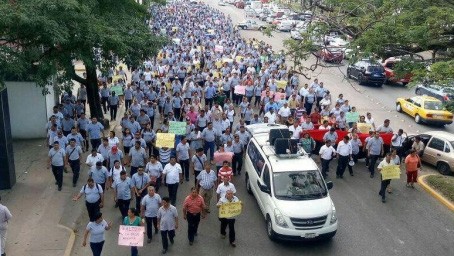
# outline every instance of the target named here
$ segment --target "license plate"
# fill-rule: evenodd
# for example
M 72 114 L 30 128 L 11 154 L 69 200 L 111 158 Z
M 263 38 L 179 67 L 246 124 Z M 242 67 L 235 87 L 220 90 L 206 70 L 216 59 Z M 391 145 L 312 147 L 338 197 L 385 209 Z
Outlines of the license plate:
M 441 119 L 444 117 L 441 115 L 433 115 L 433 118 L 437 119 Z
M 306 233 L 304 236 L 304 238 L 314 238 L 318 235 L 315 233 Z

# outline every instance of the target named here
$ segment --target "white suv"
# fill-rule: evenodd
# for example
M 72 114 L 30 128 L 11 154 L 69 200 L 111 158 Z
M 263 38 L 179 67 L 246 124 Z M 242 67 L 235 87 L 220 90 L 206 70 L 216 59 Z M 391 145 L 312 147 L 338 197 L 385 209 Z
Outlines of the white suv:
M 288 240 L 315 239 L 331 239 L 336 233 L 338 224 L 335 207 L 330 197 L 328 190 L 332 188 L 332 182 L 325 182 L 316 164 L 304 151 L 289 152 L 291 139 L 277 139 L 276 145 L 288 141 L 288 148 L 276 148 L 270 144 L 270 130 L 278 128 L 283 130 L 288 129 L 286 126 L 265 124 L 255 124 L 246 126 L 252 137 L 247 147 L 244 166 L 247 191 L 255 196 L 262 213 L 266 221 L 267 234 L 271 240 L 277 239 Z M 282 154 L 281 150 L 288 151 Z M 286 137 L 284 132 L 282 137 Z

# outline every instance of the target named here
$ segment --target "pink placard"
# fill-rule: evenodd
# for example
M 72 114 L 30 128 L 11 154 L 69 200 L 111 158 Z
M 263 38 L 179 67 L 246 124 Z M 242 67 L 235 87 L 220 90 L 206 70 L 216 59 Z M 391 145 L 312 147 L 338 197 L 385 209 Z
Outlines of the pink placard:
M 238 85 L 234 87 L 234 93 L 237 94 L 241 95 L 245 95 L 246 86 L 245 86 Z
M 125 246 L 136 246 L 141 247 L 143 246 L 145 227 L 141 226 L 132 226 L 120 225 L 119 230 L 118 245 Z
M 284 93 L 277 92 L 276 94 L 275 92 L 274 99 L 276 102 L 281 100 L 282 99 L 286 100 L 285 99 L 286 94 Z
M 232 162 L 233 154 L 233 152 L 215 152 L 214 155 L 214 159 L 216 163 L 221 163 L 225 161 L 228 161 L 230 163 Z
M 261 96 L 262 99 L 265 98 L 266 94 L 266 91 L 262 91 Z M 273 91 L 269 91 L 270 95 L 269 93 L 270 97 L 273 97 L 274 93 Z
M 215 45 L 215 52 L 219 52 L 222 53 L 224 49 L 225 48 L 221 45 Z

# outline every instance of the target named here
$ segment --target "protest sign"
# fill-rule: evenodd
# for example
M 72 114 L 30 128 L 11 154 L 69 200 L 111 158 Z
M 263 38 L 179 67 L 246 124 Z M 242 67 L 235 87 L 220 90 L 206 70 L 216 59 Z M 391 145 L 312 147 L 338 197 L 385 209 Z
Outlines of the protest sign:
M 113 92 L 115 92 L 116 95 L 119 96 L 123 95 L 123 89 L 121 85 L 117 85 L 110 87 L 110 91 Z
M 284 93 L 276 92 L 274 95 L 274 101 L 278 102 L 279 101 L 283 99 L 284 101 L 286 97 L 286 94 Z
M 234 93 L 237 94 L 241 95 L 245 95 L 246 86 L 236 85 L 234 88 Z
M 172 133 L 178 135 L 186 135 L 186 122 L 169 121 L 169 133 Z
M 287 86 L 287 81 L 283 80 L 278 80 L 277 82 L 276 80 L 276 84 L 279 90 L 280 89 L 284 89 L 285 91 L 285 87 Z
M 214 161 L 217 163 L 223 163 L 224 161 L 228 161 L 230 163 L 232 162 L 233 156 L 233 152 L 214 152 Z
M 175 140 L 175 134 L 171 133 L 157 133 L 156 147 L 163 147 L 170 148 L 174 148 Z
M 400 179 L 400 166 L 398 165 L 390 165 L 388 166 L 384 166 L 381 171 L 382 179 L 382 180 L 395 179 Z
M 372 127 L 371 124 L 363 123 L 357 123 L 357 127 L 359 132 L 362 133 L 369 133 L 369 131 L 370 131 Z
M 265 98 L 266 95 L 266 91 L 262 91 L 261 96 L 262 99 Z M 274 92 L 273 91 L 269 91 L 269 96 L 272 97 L 274 96 Z
M 224 51 L 224 47 L 221 45 L 215 45 L 215 52 L 223 53 L 222 52 Z
M 119 230 L 118 245 L 127 246 L 137 246 L 142 247 L 144 238 L 145 227 L 141 226 L 132 226 L 120 225 Z
M 239 202 L 235 202 L 227 203 L 222 204 L 220 208 L 219 209 L 219 218 L 231 218 L 241 214 L 242 210 L 242 204 L 240 200 Z

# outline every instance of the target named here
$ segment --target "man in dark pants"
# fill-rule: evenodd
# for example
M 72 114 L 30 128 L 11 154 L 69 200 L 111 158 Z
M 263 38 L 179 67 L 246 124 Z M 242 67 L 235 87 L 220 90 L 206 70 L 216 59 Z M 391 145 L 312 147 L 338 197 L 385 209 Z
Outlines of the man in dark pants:
M 391 180 L 389 179 L 383 180 L 382 178 L 379 194 L 382 198 L 382 202 L 385 203 L 386 201 L 386 190 L 389 185 Z M 385 159 L 380 162 L 377 168 L 377 169 L 380 173 L 384 167 L 389 166 L 395 165 L 394 161 L 391 161 L 391 153 L 387 153 Z
M 101 100 L 102 106 L 104 113 L 105 115 L 109 109 L 108 101 L 110 94 L 110 89 L 108 88 L 106 83 L 103 83 L 103 88 L 101 88 L 100 92 L 101 96 Z
M 375 165 L 380 156 L 382 156 L 384 151 L 384 144 L 382 138 L 380 137 L 378 132 L 375 132 L 374 137 L 368 140 L 366 147 L 367 149 L 368 155 L 370 159 L 369 169 L 370 173 L 370 178 L 374 178 Z
M 150 184 L 151 180 L 150 181 L 150 176 L 146 174 L 144 174 L 144 169 L 141 165 L 138 169 L 138 172 L 133 175 L 131 179 L 133 184 L 134 193 L 136 198 L 136 209 L 140 209 L 140 204 L 143 197 L 147 195 L 148 191 L 147 192 L 147 188 Z
M 166 164 L 163 170 L 162 177 L 162 182 L 164 185 L 165 183 L 168 188 L 169 197 L 172 203 L 173 206 L 176 201 L 177 193 L 178 189 L 178 185 L 183 183 L 183 176 L 181 166 L 177 163 L 176 162 L 176 157 L 171 155 L 170 162 Z
M 102 187 L 98 184 L 94 182 L 93 178 L 88 178 L 87 183 L 87 184 L 82 187 L 78 195 L 73 198 L 73 201 L 76 201 L 80 199 L 82 195 L 85 195 L 86 200 L 86 206 L 88 213 L 90 221 L 96 221 L 95 217 L 96 213 L 100 212 L 100 208 L 102 208 L 103 207 L 104 195 Z
M 322 167 L 322 175 L 325 179 L 327 176 L 327 172 L 329 172 L 329 164 L 332 159 L 336 154 L 336 150 L 331 146 L 331 142 L 330 140 L 326 140 L 324 145 L 320 148 L 319 155 Z
M 123 219 L 126 217 L 128 212 L 132 195 L 134 193 L 133 186 L 131 179 L 126 175 L 126 171 L 122 170 L 120 173 L 120 179 L 116 180 L 113 187 L 114 191 L 114 201 L 117 203 Z
M 48 169 L 51 168 L 58 187 L 58 191 L 61 191 L 62 187 L 64 166 L 68 164 L 64 162 L 66 161 L 66 159 L 65 155 L 66 155 L 64 148 L 60 148 L 59 142 L 54 142 L 53 146 L 54 147 L 49 150 L 48 157 Z
M 183 204 L 183 210 L 184 218 L 188 223 L 188 236 L 189 244 L 193 246 L 194 238 L 197 235 L 198 227 L 200 222 L 200 218 L 205 218 L 204 209 L 205 209 L 205 205 L 203 197 L 198 194 L 197 190 L 194 186 L 191 190 L 191 194 L 186 197 Z
M 147 188 L 148 194 L 142 199 L 141 204 L 141 216 L 146 219 L 147 239 L 148 237 L 147 243 L 150 243 L 153 235 L 152 229 L 154 225 L 155 230 L 154 234 L 157 234 L 159 230 L 158 231 L 157 220 L 157 214 L 162 202 L 159 194 L 155 193 L 155 189 L 152 185 Z
M 81 162 L 82 150 L 80 146 L 76 145 L 76 140 L 74 139 L 70 139 L 70 143 L 71 144 L 66 147 L 66 161 L 70 166 L 73 173 L 73 178 L 72 182 L 74 188 L 76 185 L 79 177 Z
M 110 110 L 111 120 L 112 121 L 116 120 L 117 113 L 118 107 L 120 103 L 120 99 L 119 98 L 114 91 L 113 93 L 112 91 L 112 95 L 108 98 L 108 102 Z
M 232 167 L 234 175 L 240 175 L 241 173 L 242 166 L 243 162 L 243 150 L 244 146 L 242 142 L 240 140 L 239 135 L 235 134 L 234 137 L 234 141 L 232 142 L 232 146 L 234 155 L 232 161 Z
M 161 232 L 161 239 L 163 248 L 162 253 L 165 254 L 168 249 L 168 239 L 172 245 L 174 243 L 175 231 L 178 227 L 178 214 L 175 206 L 171 205 L 169 197 L 162 197 L 162 206 L 159 208 L 157 216 L 158 228 Z
M 338 158 L 338 162 L 336 174 L 336 178 L 342 178 L 349 161 L 352 160 L 352 147 L 350 143 L 349 144 L 349 139 L 348 135 L 345 135 L 342 141 L 339 142 L 336 150 Z
M 221 222 L 220 232 L 223 239 L 226 237 L 226 231 L 227 225 L 229 228 L 229 240 L 230 244 L 232 247 L 236 247 L 235 238 L 235 218 L 231 217 L 229 218 L 219 218 Z M 223 204 L 240 202 L 239 201 L 239 199 L 235 196 L 234 195 L 233 191 L 229 190 L 226 194 L 225 197 L 221 197 L 217 203 L 217 207 L 220 208 Z

